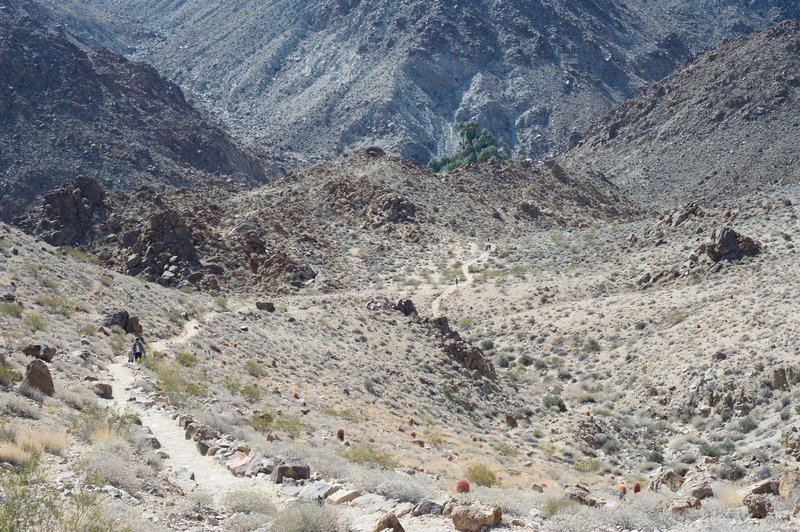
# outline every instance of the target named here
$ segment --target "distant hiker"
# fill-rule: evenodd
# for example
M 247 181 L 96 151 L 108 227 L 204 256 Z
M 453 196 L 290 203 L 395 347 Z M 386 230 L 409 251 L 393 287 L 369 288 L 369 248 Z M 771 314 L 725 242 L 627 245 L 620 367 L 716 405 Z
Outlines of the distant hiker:
M 454 281 L 455 281 L 455 285 L 458 286 L 459 282 L 459 277 L 457 276 L 455 276 Z
M 134 342 L 131 350 L 134 360 L 138 362 L 144 355 L 145 350 L 143 341 L 141 337 L 137 337 Z

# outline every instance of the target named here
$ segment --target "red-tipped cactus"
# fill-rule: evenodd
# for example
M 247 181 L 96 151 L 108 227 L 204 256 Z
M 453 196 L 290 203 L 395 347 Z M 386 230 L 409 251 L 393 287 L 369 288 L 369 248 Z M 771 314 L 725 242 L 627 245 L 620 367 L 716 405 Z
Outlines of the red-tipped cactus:
M 341 441 L 344 441 L 344 430 L 343 428 L 339 428 L 338 430 L 337 428 L 336 435 L 337 439 Z
M 641 490 L 641 486 L 640 482 L 636 481 L 633 485 L 633 492 L 635 493 L 639 493 Z
M 470 484 L 468 480 L 464 478 L 457 480 L 455 487 L 457 493 L 468 493 L 470 490 Z

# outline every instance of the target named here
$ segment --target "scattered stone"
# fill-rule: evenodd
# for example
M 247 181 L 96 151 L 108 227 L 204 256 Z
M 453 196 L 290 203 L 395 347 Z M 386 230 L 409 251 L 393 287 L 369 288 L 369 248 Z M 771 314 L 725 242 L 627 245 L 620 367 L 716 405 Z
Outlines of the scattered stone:
M 101 327 L 109 327 L 117 326 L 127 333 L 139 336 L 143 333 L 143 329 L 137 316 L 131 316 L 127 310 L 117 309 L 107 311 L 105 316 L 100 323 Z
M 317 501 L 322 501 L 338 490 L 338 487 L 323 481 L 316 481 L 307 485 L 301 489 L 298 495 L 299 498 Z
M 124 490 L 110 485 L 107 485 L 102 488 L 102 491 L 108 494 L 113 497 L 121 500 L 127 503 L 135 506 L 139 505 L 140 501 L 134 497 Z
M 437 500 L 433 500 L 425 498 L 420 501 L 414 508 L 411 513 L 415 517 L 423 515 L 441 515 L 445 506 L 450 499 Z
M 226 465 L 229 471 L 238 477 L 240 475 L 242 470 L 250 463 L 252 457 L 240 451 L 236 451 L 233 455 L 228 461 Z
M 766 518 L 769 514 L 774 512 L 773 506 L 768 498 L 762 495 L 750 494 L 743 498 L 743 504 L 748 510 L 752 518 L 761 519 Z
M 12 283 L 4 283 L 0 285 L 0 299 L 7 302 L 14 302 L 16 299 L 15 291 L 16 293 L 16 286 Z
M 93 392 L 99 397 L 103 399 L 113 399 L 113 392 L 111 384 L 101 383 L 95 383 L 93 386 Z
M 357 490 L 339 490 L 332 494 L 327 497 L 326 502 L 332 505 L 338 505 L 354 501 L 356 499 L 362 496 L 361 492 Z
M 396 515 L 391 512 L 381 519 L 377 524 L 374 532 L 379 532 L 387 530 L 391 532 L 405 532 L 405 530 L 399 521 Z
M 55 392 L 53 381 L 50 371 L 46 363 L 39 359 L 35 359 L 27 365 L 25 374 L 24 381 L 29 387 L 34 388 L 49 396 L 53 396 Z
M 586 506 L 595 507 L 604 506 L 607 502 L 606 500 L 598 498 L 592 495 L 590 491 L 586 486 L 579 484 L 566 488 L 563 497 L 564 499 L 574 501 Z

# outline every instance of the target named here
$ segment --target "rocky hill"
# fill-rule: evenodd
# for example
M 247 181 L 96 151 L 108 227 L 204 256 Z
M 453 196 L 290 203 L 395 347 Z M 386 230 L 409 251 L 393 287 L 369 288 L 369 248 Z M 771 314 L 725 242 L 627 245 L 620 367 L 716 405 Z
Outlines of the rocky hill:
M 800 117 L 797 110 L 800 105 L 800 21 L 792 20 L 729 42 L 698 57 L 634 99 L 622 103 L 593 127 L 579 147 L 564 154 L 569 166 L 578 172 L 600 172 L 641 202 L 660 205 L 701 199 L 724 200 L 746 192 L 800 180 Z
M 198 0 L 184 2 L 92 0 L 87 4 L 119 17 L 138 32 L 138 36 L 120 35 L 126 46 L 137 49 L 136 56 L 153 63 L 235 125 L 239 132 L 275 152 L 329 156 L 349 147 L 378 145 L 393 153 L 425 162 L 431 155 L 452 150 L 457 142 L 454 125 L 475 116 L 521 157 L 537 156 L 561 150 L 615 103 L 633 96 L 698 52 L 728 39 L 789 17 L 800 17 L 800 5 L 793 1 L 683 0 L 656 2 L 641 0 L 588 1 L 558 0 L 512 0 L 467 2 L 433 1 L 278 0 L 267 2 L 240 0 L 219 5 Z
M 82 175 L 97 180 L 106 188 L 133 188 L 145 184 L 156 187 L 219 183 L 259 183 L 282 173 L 279 166 L 243 147 L 189 104 L 178 86 L 164 79 L 151 66 L 131 61 L 101 48 L 90 50 L 44 28 L 32 19 L 13 10 L 3 8 L 0 12 L 0 204 L 0 215 L 5 218 L 20 214 L 43 192 Z

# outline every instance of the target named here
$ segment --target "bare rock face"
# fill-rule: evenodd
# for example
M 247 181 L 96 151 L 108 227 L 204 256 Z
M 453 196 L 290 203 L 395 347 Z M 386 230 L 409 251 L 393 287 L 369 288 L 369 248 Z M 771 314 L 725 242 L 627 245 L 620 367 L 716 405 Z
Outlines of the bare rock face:
M 404 316 L 408 316 L 417 315 L 417 310 L 414 304 L 411 299 L 401 299 L 392 305 L 392 309 L 402 312 Z
M 689 497 L 693 497 L 701 500 L 709 497 L 713 497 L 714 494 L 711 485 L 711 480 L 709 476 L 702 472 L 696 472 L 688 475 L 686 477 L 683 484 L 678 492 L 680 496 Z
M 465 502 L 452 502 L 447 504 L 442 514 L 451 517 L 454 526 L 456 530 L 470 532 L 479 532 L 483 527 L 502 524 L 502 511 L 500 507 L 494 506 L 489 506 L 482 503 L 469 501 Z
M 665 486 L 673 492 L 679 491 L 684 482 L 684 478 L 673 469 L 671 468 L 664 468 L 662 467 L 655 471 L 649 487 L 650 491 L 658 492 L 661 487 Z
M 743 505 L 747 508 L 751 518 L 762 519 L 766 518 L 769 514 L 774 512 L 772 504 L 768 498 L 762 495 L 750 494 L 743 498 Z
M 55 392 L 53 381 L 49 368 L 46 363 L 39 359 L 35 359 L 27 365 L 24 380 L 27 385 L 40 391 L 49 396 L 53 396 Z
M 41 210 L 41 217 L 36 229 L 49 244 L 58 246 L 72 244 L 79 240 L 91 229 L 94 217 L 103 211 L 105 194 L 97 182 L 90 178 L 82 177 L 58 189 L 48 193 L 44 196 Z

